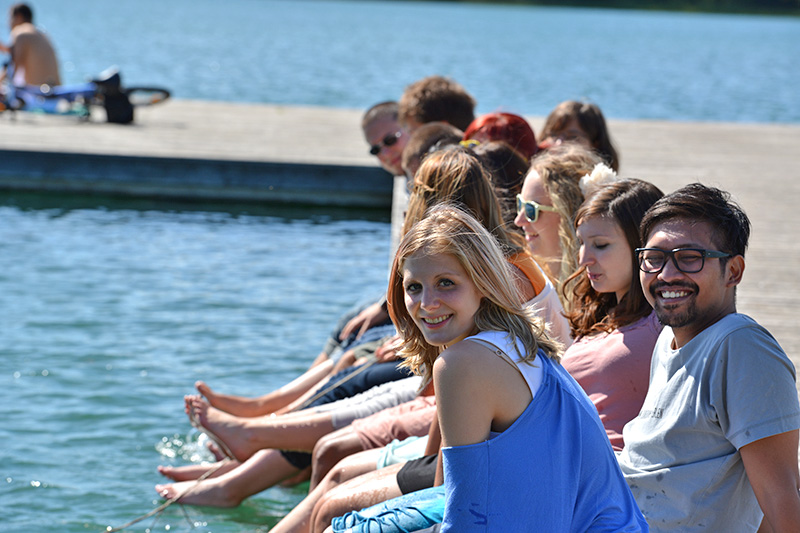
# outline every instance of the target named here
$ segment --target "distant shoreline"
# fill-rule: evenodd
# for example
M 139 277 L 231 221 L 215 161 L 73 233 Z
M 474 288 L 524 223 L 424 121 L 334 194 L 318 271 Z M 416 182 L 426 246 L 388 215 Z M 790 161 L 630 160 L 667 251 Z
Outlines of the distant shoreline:
M 517 5 L 534 5 L 538 6 L 625 9 L 649 11 L 685 12 L 698 13 L 735 14 L 769 15 L 780 16 L 800 16 L 800 0 L 702 0 L 698 1 L 686 0 L 675 0 L 640 2 L 636 0 L 603 0 L 599 1 L 585 0 L 565 0 L 561 1 L 549 0 L 501 0 L 497 1 L 485 0 L 435 0 L 456 3 L 483 3 Z

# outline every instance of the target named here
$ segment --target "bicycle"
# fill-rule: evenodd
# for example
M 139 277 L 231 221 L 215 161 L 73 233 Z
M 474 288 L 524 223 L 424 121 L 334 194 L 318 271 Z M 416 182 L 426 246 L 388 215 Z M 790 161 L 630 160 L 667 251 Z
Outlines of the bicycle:
M 74 115 L 87 120 L 90 116 L 92 107 L 105 107 L 107 122 L 126 124 L 134 121 L 134 108 L 156 104 L 166 101 L 171 95 L 167 89 L 156 87 L 122 87 L 120 72 L 114 67 L 103 72 L 96 78 L 82 84 L 63 85 L 52 87 L 46 85 L 38 86 L 10 86 L 6 99 L 0 98 L 0 112 L 6 110 L 65 115 Z

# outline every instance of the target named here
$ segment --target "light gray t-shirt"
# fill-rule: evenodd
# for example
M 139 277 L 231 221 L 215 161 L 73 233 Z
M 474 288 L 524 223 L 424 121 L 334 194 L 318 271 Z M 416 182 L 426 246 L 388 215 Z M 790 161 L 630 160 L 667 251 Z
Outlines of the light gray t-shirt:
M 721 532 L 756 531 L 763 516 L 747 477 L 738 449 L 759 439 L 800 428 L 800 407 L 796 390 L 794 366 L 769 332 L 744 314 L 730 314 L 706 329 L 677 351 L 671 348 L 674 337 L 671 327 L 665 327 L 656 344 L 651 364 L 649 389 L 640 414 L 624 427 L 623 435 L 626 446 L 618 457 L 622 470 L 638 504 L 653 531 L 706 531 Z

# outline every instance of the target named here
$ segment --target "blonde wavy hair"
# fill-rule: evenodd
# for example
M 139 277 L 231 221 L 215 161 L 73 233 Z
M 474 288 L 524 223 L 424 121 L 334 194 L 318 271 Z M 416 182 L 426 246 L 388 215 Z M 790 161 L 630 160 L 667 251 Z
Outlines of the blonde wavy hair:
M 399 245 L 394 261 L 387 294 L 388 311 L 403 340 L 399 353 L 405 360 L 402 365 L 423 376 L 424 384 L 431 380 L 434 361 L 444 348 L 429 344 L 406 309 L 403 276 L 405 261 L 415 254 L 434 255 L 449 254 L 457 260 L 482 296 L 482 300 L 474 318 L 475 332 L 492 330 L 508 332 L 510 338 L 519 338 L 526 352 L 519 354 L 523 361 L 532 362 L 540 348 L 549 358 L 559 361 L 561 346 L 546 335 L 543 322 L 529 307 L 525 307 L 512 275 L 509 264 L 496 240 L 482 224 L 465 211 L 451 204 L 443 203 L 430 208 L 424 218 L 410 228 Z
M 566 143 L 541 152 L 534 157 L 529 174 L 536 172 L 541 180 L 544 188 L 560 218 L 559 229 L 559 238 L 561 249 L 561 269 L 557 281 L 560 288 L 577 269 L 578 241 L 574 226 L 574 216 L 584 199 L 580 186 L 580 181 L 583 176 L 591 173 L 597 164 L 602 162 L 601 158 L 592 151 L 576 143 Z M 562 298 L 562 303 L 567 310 L 569 302 Z M 544 260 L 539 264 L 547 264 Z

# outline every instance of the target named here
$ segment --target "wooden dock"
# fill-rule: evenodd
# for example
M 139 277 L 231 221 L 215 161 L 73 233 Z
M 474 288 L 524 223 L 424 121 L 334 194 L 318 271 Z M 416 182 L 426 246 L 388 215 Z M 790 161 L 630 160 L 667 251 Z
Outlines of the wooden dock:
M 275 106 L 175 100 L 149 109 L 138 109 L 134 125 L 105 124 L 101 115 L 83 124 L 74 117 L 0 114 L 0 188 L 15 189 L 93 192 L 138 196 L 192 197 L 379 207 L 389 209 L 393 179 L 376 167 L 360 134 L 360 110 Z M 800 246 L 792 232 L 800 226 L 800 125 L 772 125 L 729 123 L 691 123 L 610 120 L 610 130 L 621 155 L 621 175 L 649 180 L 667 192 L 695 180 L 729 190 L 752 218 L 753 229 L 745 276 L 738 294 L 738 310 L 754 317 L 771 331 L 800 368 Z M 542 127 L 542 117 L 528 117 L 537 132 Z
M 4 160 L 0 170 L 0 188 L 80 192 L 147 197 L 226 200 L 384 208 L 390 209 L 392 194 L 392 178 L 376 166 L 366 151 L 360 128 L 360 113 L 347 110 L 269 106 L 191 101 L 169 101 L 162 105 L 137 109 L 134 123 L 130 125 L 105 123 L 102 110 L 87 123 L 72 116 L 58 116 L 21 113 L 0 115 L 0 152 Z

